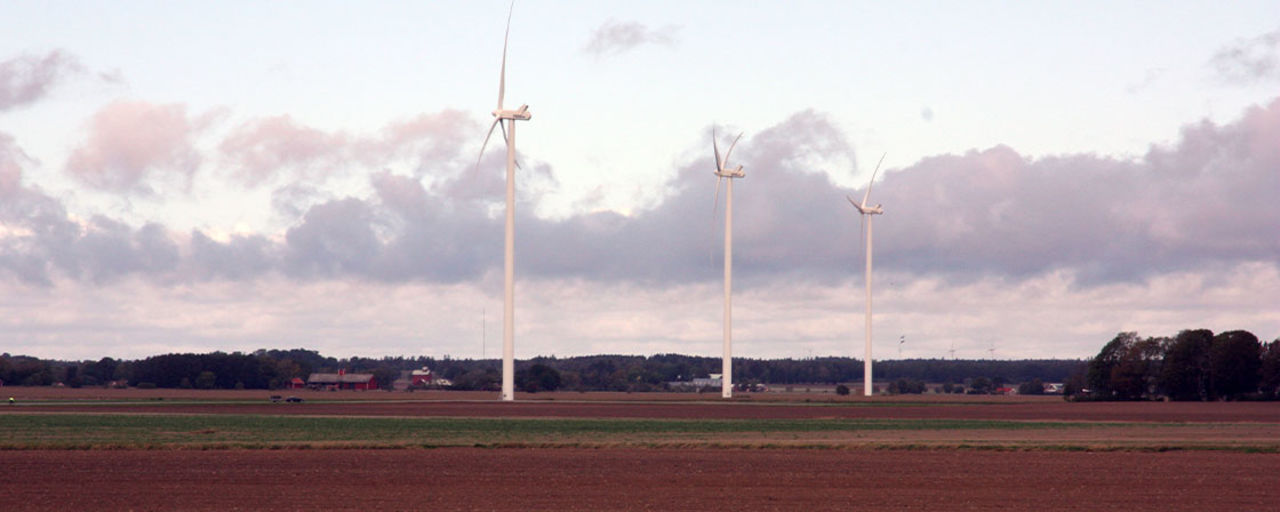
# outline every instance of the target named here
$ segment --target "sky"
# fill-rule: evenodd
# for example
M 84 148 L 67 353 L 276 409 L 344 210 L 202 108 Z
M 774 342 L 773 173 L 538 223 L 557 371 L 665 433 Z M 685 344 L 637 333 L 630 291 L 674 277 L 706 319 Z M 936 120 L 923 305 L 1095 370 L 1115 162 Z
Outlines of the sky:
M 1184 329 L 1249 330 L 1265 341 L 1280 338 L 1280 33 L 1280 2 L 905 2 L 521 1 L 512 10 L 506 73 L 506 108 L 528 104 L 532 119 L 517 126 L 516 357 L 675 353 L 721 355 L 724 199 L 713 174 L 712 134 L 724 148 L 742 132 L 731 161 L 747 174 L 734 183 L 734 356 L 775 358 L 862 355 L 864 227 L 844 196 L 862 197 L 881 157 L 870 198 L 886 212 L 874 220 L 874 341 L 876 358 L 1088 358 L 1120 331 L 1163 337 Z M 333 356 L 500 357 L 505 153 L 500 137 L 479 153 L 495 107 L 508 2 L 125 2 L 7 2 L 0 5 L 0 267 L 0 352 L 61 359 L 140 358 L 163 353 L 308 348 Z

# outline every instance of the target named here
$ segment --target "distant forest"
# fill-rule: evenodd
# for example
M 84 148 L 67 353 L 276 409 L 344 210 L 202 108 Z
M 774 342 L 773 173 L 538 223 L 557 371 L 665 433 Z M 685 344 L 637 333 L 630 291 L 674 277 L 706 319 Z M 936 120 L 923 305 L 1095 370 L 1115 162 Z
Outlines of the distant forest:
M 296 377 L 305 380 L 312 373 L 346 372 L 372 374 L 384 388 L 405 372 L 428 367 L 437 376 L 451 381 L 450 390 L 498 390 L 501 377 L 499 359 L 482 360 L 422 357 L 351 358 L 338 360 L 307 349 L 261 350 L 250 353 L 165 354 L 138 360 L 59 361 L 0 354 L 0 381 L 5 385 L 41 386 L 62 385 L 70 387 L 105 386 L 224 389 L 280 389 Z M 516 361 L 516 383 L 522 390 L 628 391 L 637 392 L 669 390 L 669 383 L 708 377 L 721 371 L 721 358 L 674 354 L 646 355 L 598 355 L 561 358 L 543 357 Z M 1069 376 L 1083 373 L 1086 360 L 970 360 L 912 359 L 877 361 L 873 369 L 877 384 L 899 392 L 923 392 L 925 383 L 946 384 L 948 392 L 990 392 L 996 388 L 1035 382 L 1064 382 Z M 734 359 L 734 382 L 746 388 L 765 386 L 830 385 L 862 382 L 863 362 L 851 358 L 821 357 L 802 359 Z
M 1080 373 L 1067 380 L 1064 392 L 1068 398 L 1078 400 L 1155 400 L 1198 401 L 1239 400 L 1280 400 L 1280 338 L 1264 344 L 1254 333 L 1242 330 L 1228 331 L 1216 334 L 1206 329 L 1187 329 L 1172 337 L 1141 337 L 1135 332 L 1122 332 L 1105 345 Z

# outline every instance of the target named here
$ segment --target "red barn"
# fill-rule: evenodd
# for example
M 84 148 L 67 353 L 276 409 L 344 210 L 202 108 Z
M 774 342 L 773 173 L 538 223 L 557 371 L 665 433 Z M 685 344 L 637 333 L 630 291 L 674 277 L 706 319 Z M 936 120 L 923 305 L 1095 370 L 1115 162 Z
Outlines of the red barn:
M 411 387 L 426 387 L 432 385 L 433 375 L 429 368 L 424 366 L 421 370 L 413 370 L 411 373 L 412 379 L 410 383 Z

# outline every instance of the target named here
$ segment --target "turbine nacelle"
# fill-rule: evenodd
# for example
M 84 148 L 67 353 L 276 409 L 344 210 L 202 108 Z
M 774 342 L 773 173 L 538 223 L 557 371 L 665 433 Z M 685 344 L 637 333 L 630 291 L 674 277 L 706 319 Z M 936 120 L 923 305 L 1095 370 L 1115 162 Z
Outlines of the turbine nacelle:
M 497 119 L 516 120 L 531 120 L 531 114 L 528 109 L 527 103 L 516 110 L 496 109 L 492 111 L 492 115 Z
M 722 178 L 741 178 L 745 177 L 745 173 L 741 164 L 734 169 L 730 170 L 726 169 L 720 169 L 712 173 L 715 175 Z
M 878 204 L 873 207 L 868 207 L 858 203 L 858 202 L 851 197 L 846 196 L 847 199 L 860 214 L 868 215 L 883 214 L 883 209 L 881 204 Z

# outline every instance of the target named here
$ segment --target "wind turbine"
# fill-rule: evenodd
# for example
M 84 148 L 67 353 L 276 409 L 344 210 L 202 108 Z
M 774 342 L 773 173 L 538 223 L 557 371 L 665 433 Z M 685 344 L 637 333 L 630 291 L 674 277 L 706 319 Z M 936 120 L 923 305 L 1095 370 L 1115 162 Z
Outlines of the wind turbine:
M 724 278 L 723 347 L 722 376 L 722 398 L 732 398 L 732 321 L 731 317 L 732 261 L 732 244 L 733 178 L 744 178 L 743 166 L 739 165 L 733 169 L 728 168 L 729 157 L 742 134 L 738 134 L 722 159 L 719 152 L 714 129 L 712 130 L 713 148 L 717 168 L 714 173 L 717 177 L 716 198 L 713 209 L 718 205 L 718 198 L 721 182 L 727 179 L 726 194 L 725 229 Z
M 516 120 L 526 121 L 532 119 L 526 103 L 515 110 L 504 109 L 503 104 L 505 88 L 505 66 L 510 24 L 514 4 L 513 0 L 510 9 L 505 33 L 497 103 L 497 108 L 491 112 L 495 118 L 482 145 L 476 166 L 478 172 L 480 159 L 495 128 L 501 126 L 507 149 L 506 184 L 505 246 L 504 269 L 504 309 L 502 383 L 501 401 L 514 401 L 514 248 L 515 190 L 514 173 L 517 166 L 515 144 Z
M 868 206 L 869 196 L 874 179 L 885 156 L 883 154 L 873 173 L 861 204 L 847 196 L 849 201 L 865 220 L 866 229 L 865 234 L 866 256 L 865 280 L 866 292 L 865 348 L 864 365 L 864 396 L 872 396 L 873 392 L 872 369 L 872 297 L 871 279 L 872 265 L 872 220 L 874 215 L 883 214 L 882 205 L 877 204 L 873 207 Z

